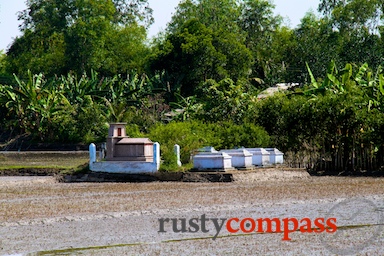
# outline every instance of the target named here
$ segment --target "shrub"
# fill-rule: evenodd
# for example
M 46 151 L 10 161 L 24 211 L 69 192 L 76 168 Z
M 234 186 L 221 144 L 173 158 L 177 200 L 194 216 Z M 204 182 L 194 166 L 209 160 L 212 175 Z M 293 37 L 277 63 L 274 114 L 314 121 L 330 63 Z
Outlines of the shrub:
M 186 122 L 172 122 L 168 124 L 158 124 L 151 128 L 149 132 L 148 136 L 152 141 L 156 141 L 160 143 L 162 155 L 164 160 L 166 164 L 170 163 L 172 158 L 174 145 L 176 144 L 180 145 L 181 151 L 181 161 L 185 163 L 189 162 L 190 156 L 195 150 L 211 143 L 214 137 L 213 132 L 206 129 L 204 123 L 196 121 L 190 121 Z
M 266 131 L 262 128 L 253 124 L 248 123 L 241 125 L 237 125 L 231 122 L 211 123 L 206 123 L 199 121 L 189 121 L 185 122 L 172 122 L 168 124 L 159 124 L 152 128 L 149 133 L 148 136 L 151 140 L 159 142 L 161 146 L 162 157 L 165 165 L 174 165 L 174 155 L 173 148 L 175 144 L 180 145 L 181 150 L 181 159 L 182 163 L 188 163 L 191 155 L 197 150 L 205 146 L 212 146 L 219 150 L 219 149 L 240 147 L 263 147 L 268 145 L 269 141 L 269 136 Z
M 214 131 L 215 137 L 217 137 L 216 145 L 214 141 L 213 144 L 217 149 L 228 149 L 244 147 L 264 147 L 269 146 L 270 138 L 268 134 L 265 129 L 261 127 L 251 123 L 244 123 L 240 125 L 227 121 L 228 122 L 223 122 L 211 124 L 211 126 L 215 125 Z

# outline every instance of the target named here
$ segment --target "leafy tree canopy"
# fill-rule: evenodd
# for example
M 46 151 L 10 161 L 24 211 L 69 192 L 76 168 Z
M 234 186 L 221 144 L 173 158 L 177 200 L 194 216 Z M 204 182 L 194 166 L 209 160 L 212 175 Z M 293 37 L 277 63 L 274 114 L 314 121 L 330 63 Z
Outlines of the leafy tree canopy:
M 209 28 L 216 30 L 218 29 L 226 31 L 230 31 L 234 33 L 239 32 L 238 26 L 236 22 L 239 16 L 240 12 L 239 6 L 237 0 L 200 0 L 196 1 L 192 0 L 182 0 L 176 9 L 176 12 L 173 16 L 171 21 L 168 25 L 168 32 L 175 33 L 178 29 L 182 28 L 184 23 L 191 19 L 195 19 Z
M 215 31 L 206 26 L 196 19 L 192 19 L 183 24 L 179 31 L 173 34 L 169 34 L 164 42 L 160 43 L 156 54 L 153 59 L 152 66 L 152 70 L 163 70 L 170 74 L 169 81 L 172 91 L 181 91 L 181 95 L 192 95 L 199 83 L 209 79 L 221 80 L 227 77 L 230 77 L 236 80 L 247 76 L 252 63 L 252 57 L 250 52 L 245 46 L 243 42 L 238 40 L 236 34 L 219 30 Z
M 93 69 L 108 73 L 119 72 L 125 72 L 129 69 L 137 68 L 137 63 L 133 64 L 143 52 L 143 47 L 146 36 L 146 27 L 153 23 L 152 12 L 146 0 L 85 0 L 52 0 L 48 1 L 38 0 L 27 0 L 27 9 L 19 13 L 19 19 L 23 21 L 21 28 L 23 35 L 15 40 L 8 51 L 9 71 L 24 75 L 28 69 L 36 73 L 43 72 L 48 75 L 63 74 L 73 71 L 80 74 Z M 109 63 L 117 60 L 117 56 L 125 55 L 128 64 L 117 69 Z M 129 37 L 128 44 L 119 43 Z M 111 52 L 117 53 L 115 57 Z M 132 49 L 136 50 L 134 54 Z
M 24 21 L 21 27 L 22 30 L 31 29 L 31 30 L 46 29 L 52 29 L 56 31 L 59 29 L 64 29 L 76 23 L 77 20 L 88 16 L 89 22 L 98 16 L 114 23 L 125 25 L 135 23 L 148 27 L 153 23 L 152 10 L 149 6 L 147 0 L 97 0 L 93 1 L 87 0 L 52 0 L 48 1 L 40 0 L 27 0 L 27 9 L 26 9 L 19 13 L 19 19 Z
M 372 32 L 377 32 L 378 26 L 383 24 L 382 23 L 384 7 L 384 2 L 380 0 L 372 0 L 368 1 L 364 0 L 321 0 L 318 10 L 333 21 L 334 25 L 341 31 L 345 30 L 366 29 L 370 30 Z

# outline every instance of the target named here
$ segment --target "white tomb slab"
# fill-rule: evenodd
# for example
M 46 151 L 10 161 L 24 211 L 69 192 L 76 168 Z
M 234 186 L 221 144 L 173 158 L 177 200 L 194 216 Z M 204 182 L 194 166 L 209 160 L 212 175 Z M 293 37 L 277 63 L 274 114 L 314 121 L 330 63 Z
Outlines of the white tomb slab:
M 219 151 L 222 152 L 226 153 L 232 157 L 231 162 L 232 160 L 232 167 L 237 168 L 247 168 L 252 167 L 252 154 L 247 150 L 243 148 L 239 149 L 232 149 L 226 150 L 228 149 L 222 150 Z
M 270 164 L 283 164 L 284 162 L 284 160 L 283 155 L 284 155 L 281 151 L 276 148 L 265 148 L 266 151 L 270 153 Z
M 265 166 L 270 165 L 270 153 L 266 150 L 263 148 L 246 148 L 252 155 L 252 164 L 256 166 Z
M 232 157 L 226 153 L 217 151 L 212 147 L 206 147 L 198 151 L 200 152 L 193 156 L 193 161 L 194 169 L 201 170 L 199 171 L 220 170 L 228 170 L 233 169 L 231 161 Z

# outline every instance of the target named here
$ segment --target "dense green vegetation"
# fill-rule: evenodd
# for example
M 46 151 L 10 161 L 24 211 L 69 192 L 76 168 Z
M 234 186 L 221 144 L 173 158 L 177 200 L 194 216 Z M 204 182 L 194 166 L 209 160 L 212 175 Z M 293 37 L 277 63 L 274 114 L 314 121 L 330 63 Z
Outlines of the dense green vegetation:
M 383 31 L 384 4 L 380 1 L 366 1 L 358 0 L 338 1 L 322 0 L 318 8 L 320 15 L 308 12 L 296 28 L 287 27 L 282 17 L 273 14 L 274 5 L 268 0 L 215 0 L 181 1 L 166 30 L 154 38 L 148 40 L 146 30 L 153 21 L 151 10 L 146 0 L 79 1 L 56 1 L 28 0 L 26 9 L 20 13 L 22 35 L 14 40 L 7 52 L 0 54 L 0 132 L 5 142 L 20 135 L 27 135 L 31 141 L 46 142 L 84 143 L 104 141 L 109 121 L 124 121 L 128 123 L 128 133 L 133 136 L 147 136 L 163 145 L 163 158 L 172 166 L 172 146 L 176 142 L 182 146 L 182 161 L 187 162 L 191 153 L 199 147 L 209 145 L 219 148 L 272 146 L 294 155 L 293 162 L 313 164 L 320 159 L 331 164 L 332 168 L 340 170 L 380 169 L 384 161 L 383 124 L 384 74 L 382 69 L 384 52 Z M 258 95 L 264 89 L 277 83 L 299 83 L 295 88 L 261 99 Z

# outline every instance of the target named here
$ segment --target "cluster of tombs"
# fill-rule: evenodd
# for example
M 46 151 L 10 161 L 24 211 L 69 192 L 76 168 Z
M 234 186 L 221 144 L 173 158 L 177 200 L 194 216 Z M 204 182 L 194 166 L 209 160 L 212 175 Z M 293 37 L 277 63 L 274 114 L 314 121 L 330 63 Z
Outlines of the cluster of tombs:
M 96 155 L 96 146 L 92 143 L 89 148 L 90 156 L 90 170 L 97 172 L 120 173 L 153 173 L 158 171 L 160 167 L 160 146 L 158 142 L 153 143 L 149 138 L 131 138 L 126 136 L 125 123 L 112 123 L 110 125 L 106 145 L 100 151 L 99 161 Z M 224 171 L 236 169 L 242 170 L 252 168 L 256 166 L 260 167 L 283 164 L 283 153 L 275 148 L 242 148 L 216 151 L 213 147 L 206 147 L 199 150 L 198 153 L 192 156 L 194 169 L 200 171 Z M 177 157 L 178 165 L 181 165 L 180 158 L 180 147 L 175 144 L 175 153 Z
M 194 169 L 203 171 L 206 170 L 226 170 L 237 169 L 241 170 L 248 169 L 256 167 L 262 167 L 274 165 L 282 165 L 284 160 L 282 152 L 275 148 L 248 148 L 230 149 L 226 149 L 218 151 L 211 147 L 207 147 L 200 150 L 197 154 L 193 156 Z

